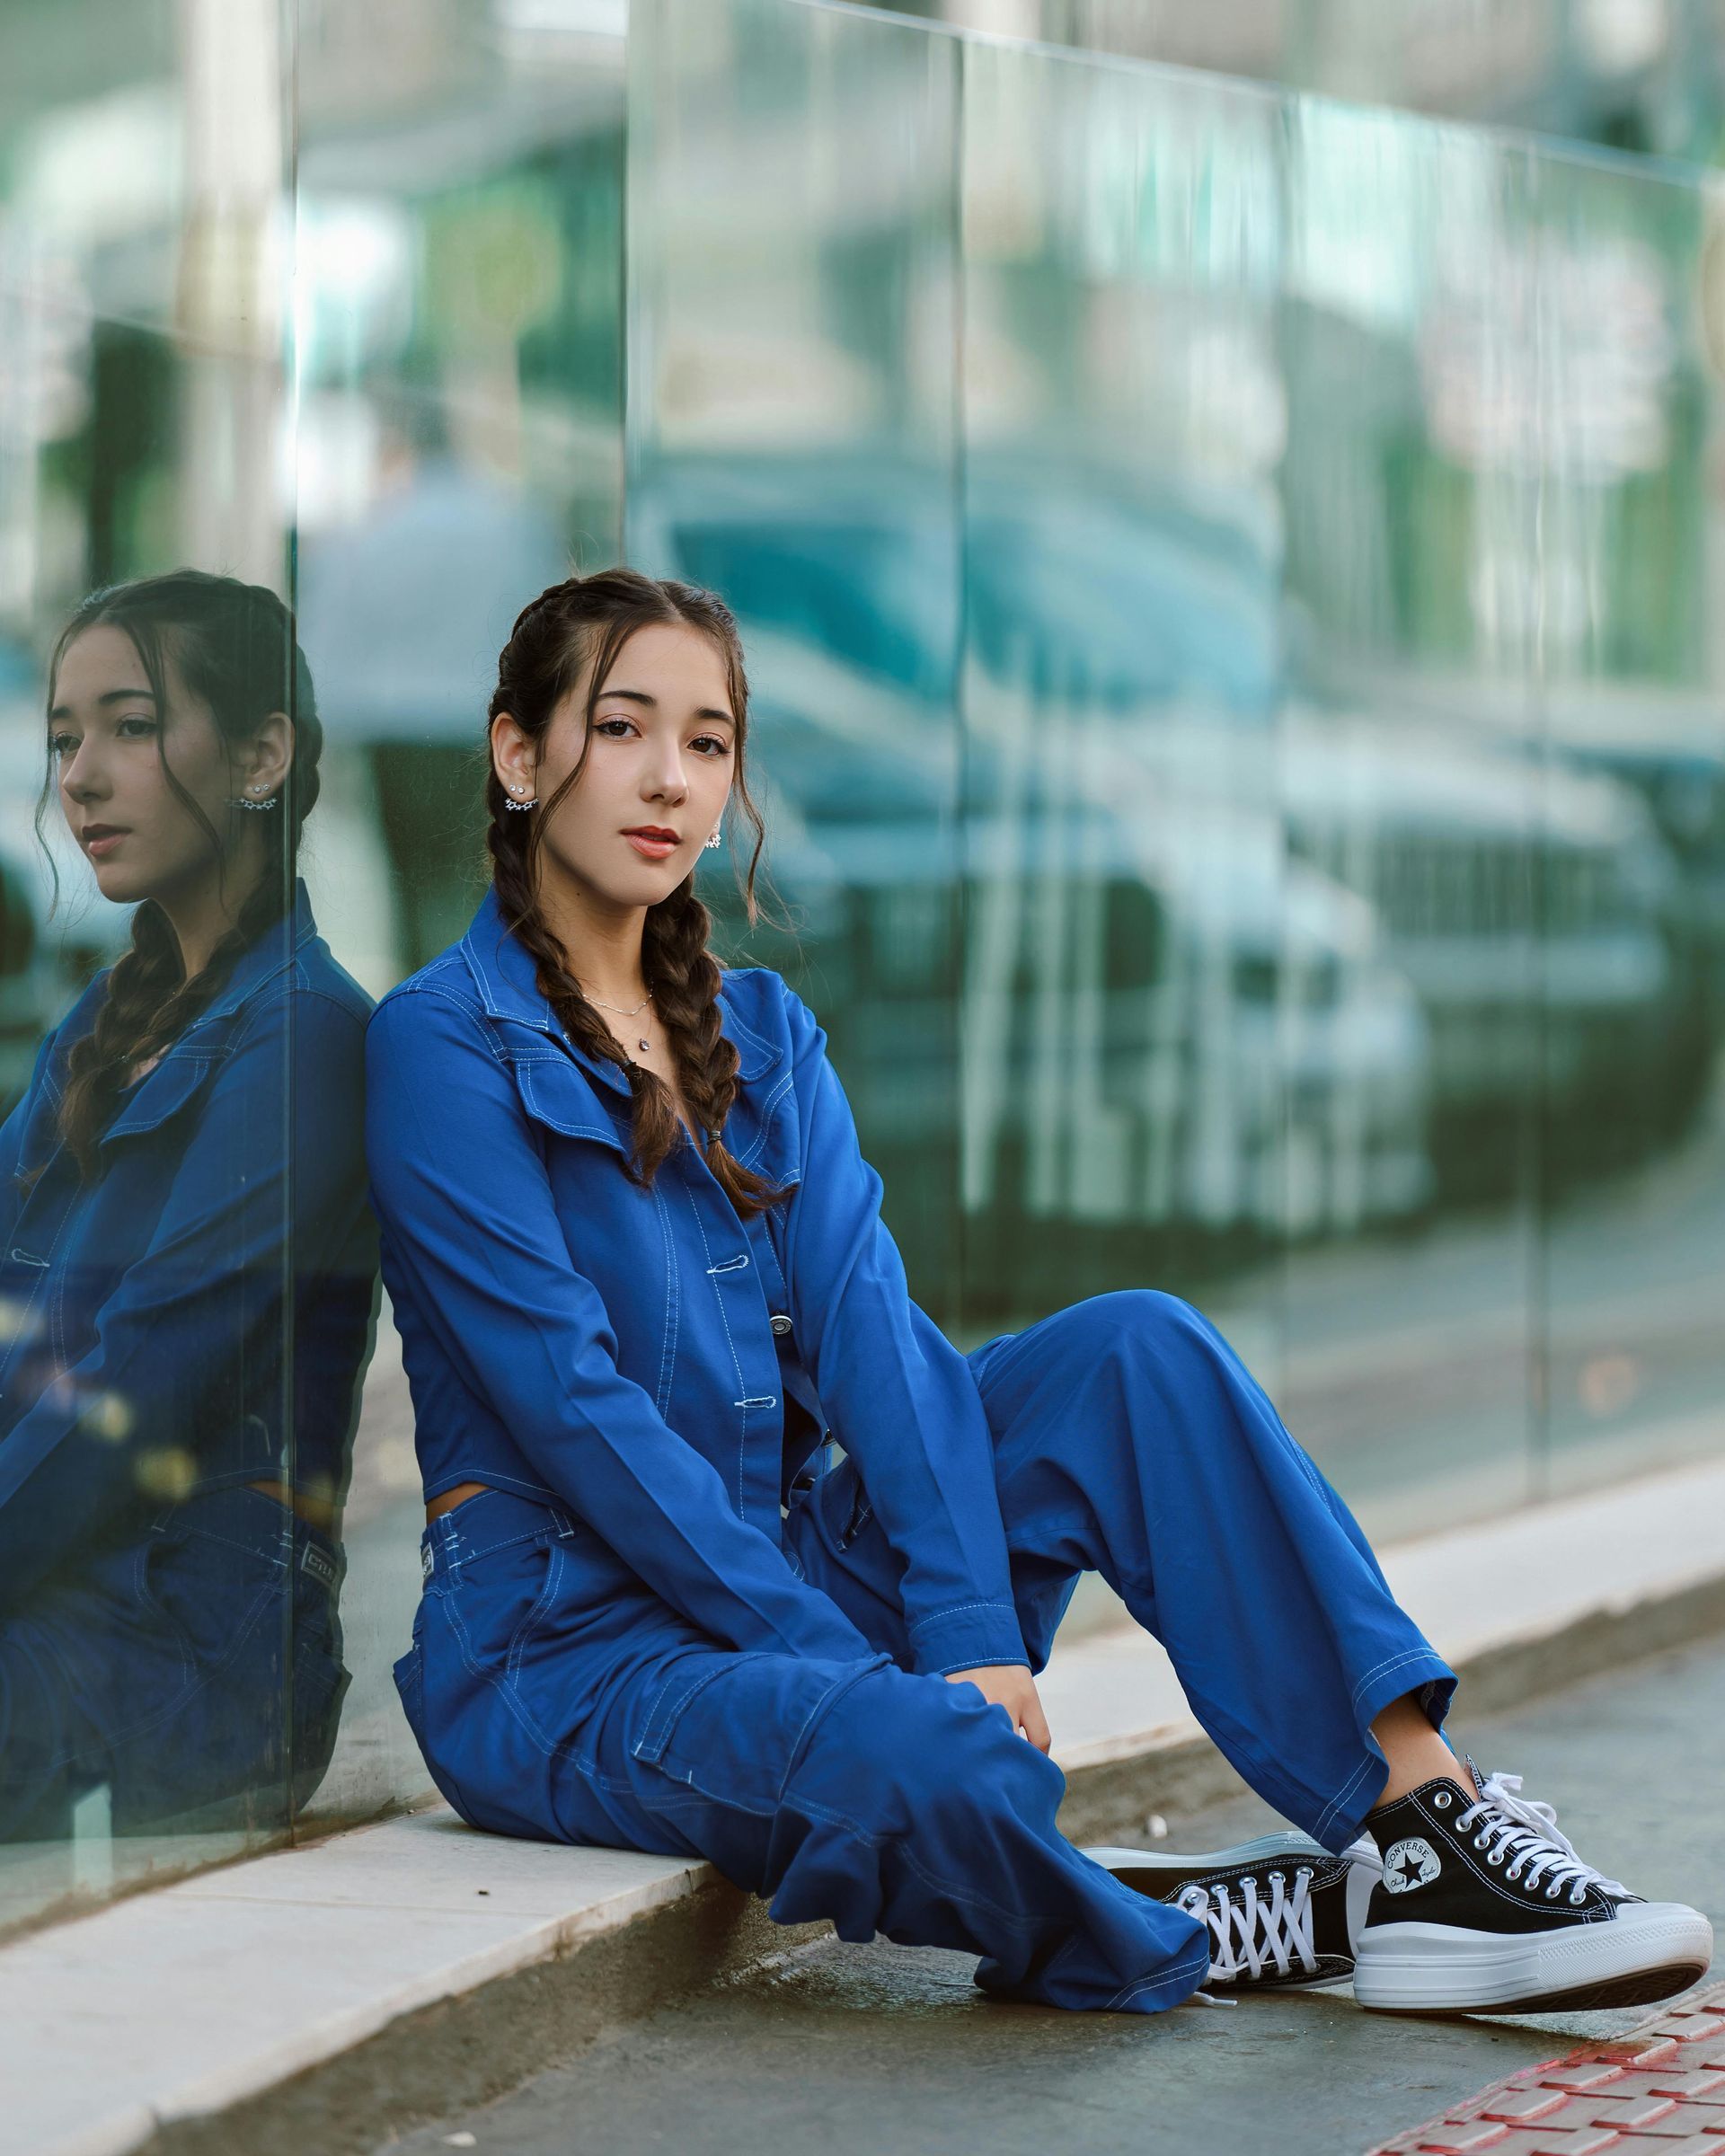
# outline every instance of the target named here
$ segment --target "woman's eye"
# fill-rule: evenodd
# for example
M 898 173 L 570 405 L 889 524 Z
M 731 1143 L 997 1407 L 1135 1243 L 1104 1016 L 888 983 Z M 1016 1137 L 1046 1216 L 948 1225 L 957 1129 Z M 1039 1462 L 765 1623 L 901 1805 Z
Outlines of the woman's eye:
M 136 734 L 127 737 L 132 738 L 144 738 L 155 730 L 155 721 L 152 719 L 141 716 L 133 716 L 123 719 L 119 723 L 120 728 L 137 727 L 144 729 L 143 734 Z
M 594 730 L 602 733 L 613 726 L 633 727 L 633 720 L 619 717 L 596 722 Z M 712 743 L 712 750 L 721 755 L 727 752 L 727 745 L 721 737 L 704 736 L 697 738 L 697 741 Z
M 59 755 L 66 754 L 75 744 L 74 738 L 65 733 L 57 733 L 49 738 L 49 755 Z

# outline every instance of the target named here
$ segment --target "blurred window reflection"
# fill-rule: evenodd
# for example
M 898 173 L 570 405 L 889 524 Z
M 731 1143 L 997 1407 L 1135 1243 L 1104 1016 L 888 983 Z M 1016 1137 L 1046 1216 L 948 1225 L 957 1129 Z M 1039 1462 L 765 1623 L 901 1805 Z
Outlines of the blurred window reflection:
M 314 692 L 279 598 L 230 579 L 184 571 L 101 590 L 75 611 L 49 661 L 42 816 L 64 821 L 91 862 L 101 907 L 131 906 L 129 948 L 97 973 L 41 1045 L 27 1086 L 0 1129 L 0 1837 L 40 1866 L 96 1804 L 111 1835 L 248 1834 L 288 1823 L 325 1773 L 348 1681 L 337 1606 L 343 1568 L 340 1527 L 361 1374 L 376 1306 L 376 1250 L 358 1128 L 367 996 L 330 954 L 292 864 L 301 826 L 318 799 L 322 735 Z

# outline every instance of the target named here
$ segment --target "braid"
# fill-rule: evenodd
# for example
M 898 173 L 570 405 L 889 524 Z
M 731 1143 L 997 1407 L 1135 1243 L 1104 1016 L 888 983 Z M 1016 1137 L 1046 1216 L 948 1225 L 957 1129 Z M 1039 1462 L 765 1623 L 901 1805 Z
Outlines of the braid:
M 60 1126 L 85 1181 L 93 1181 L 99 1173 L 98 1137 L 115 1111 L 129 1066 L 170 1044 L 209 1004 L 230 974 L 239 953 L 287 912 L 279 879 L 266 873 L 251 888 L 235 919 L 197 976 L 186 980 L 177 940 L 162 908 L 151 898 L 142 902 L 133 920 L 134 946 L 115 964 L 94 1026 L 74 1045 L 67 1060 L 68 1082 L 59 1107 Z
M 722 973 L 708 945 L 712 915 L 694 891 L 692 879 L 647 913 L 643 933 L 643 968 L 654 988 L 654 1007 L 669 1032 L 684 1092 L 702 1127 L 710 1132 L 721 1131 L 735 1097 L 739 1058 L 736 1045 L 722 1032 L 718 996 Z
M 721 598 L 697 587 L 617 567 L 550 587 L 523 609 L 501 653 L 488 720 L 505 711 L 536 742 L 542 740 L 553 712 L 591 662 L 586 720 L 617 652 L 632 631 L 655 623 L 694 627 L 711 636 L 726 659 L 738 728 L 736 792 L 756 831 L 756 859 L 763 830 L 742 773 L 748 687 L 734 618 Z M 723 971 L 710 946 L 712 915 L 694 892 L 693 871 L 673 892 L 646 911 L 641 961 L 659 1016 L 666 1025 L 683 1095 L 708 1139 L 704 1158 L 741 1215 L 758 1214 L 786 1193 L 731 1156 L 719 1137 L 736 1096 L 740 1056 L 722 1029 L 719 994 Z M 626 1056 L 569 969 L 567 952 L 547 925 L 535 898 L 537 859 L 546 817 L 579 775 L 586 752 L 553 799 L 526 817 L 506 812 L 506 795 L 492 766 L 488 772 L 488 845 L 501 915 L 535 960 L 535 982 L 571 1040 L 593 1056 L 620 1065 L 632 1091 L 633 1158 L 626 1166 L 632 1180 L 647 1188 L 678 1137 L 679 1125 L 673 1091 L 657 1074 Z M 750 920 L 756 919 L 752 859 L 745 894 Z

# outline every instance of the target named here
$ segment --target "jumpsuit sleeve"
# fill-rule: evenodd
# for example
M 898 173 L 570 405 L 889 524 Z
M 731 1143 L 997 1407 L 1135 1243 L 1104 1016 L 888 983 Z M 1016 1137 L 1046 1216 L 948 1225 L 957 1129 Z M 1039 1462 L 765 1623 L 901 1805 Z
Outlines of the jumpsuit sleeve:
M 272 1368 L 279 1361 L 288 1263 L 306 1292 L 314 1292 L 366 1210 L 366 1184 L 358 1108 L 364 1068 L 362 1020 L 321 994 L 296 993 L 261 1005 L 213 1074 L 144 1253 L 126 1268 L 95 1317 L 92 1347 L 28 1407 L 0 1447 L 0 1609 L 20 1609 L 43 1578 L 80 1553 L 94 1534 L 142 1502 L 161 1503 L 201 1486 L 207 1467 L 222 1468 L 221 1480 L 287 1478 L 291 1467 L 279 1425 L 246 1459 L 236 1444 L 209 1462 L 190 1454 L 199 1435 L 247 1426 L 246 1372 L 265 1328 L 278 1336 L 256 1358 Z M 298 1074 L 288 1123 L 289 1056 Z
M 491 1407 L 540 1475 L 656 1594 L 702 1629 L 733 1648 L 853 1661 L 875 1653 L 868 1640 L 826 1594 L 798 1577 L 776 1542 L 734 1511 L 718 1471 L 665 1421 L 650 1394 L 618 1368 L 616 1337 L 598 1289 L 574 1264 L 543 1158 L 511 1075 L 458 1002 L 432 989 L 385 998 L 367 1032 L 367 1154 L 385 1254 L 465 1383 Z
M 826 1053 L 827 1035 L 807 1005 L 781 978 L 794 1054 L 793 1091 L 799 1119 L 803 1179 L 785 1203 L 786 1277 L 796 1338 L 809 1356 L 816 1391 L 846 1454 L 855 1460 L 881 1529 L 906 1568 L 900 1589 L 916 1667 L 926 1674 L 990 1665 L 1029 1664 L 1011 1586 L 1008 1551 L 996 1488 L 993 1437 L 969 1362 L 909 1295 L 902 1257 L 880 1213 L 883 1181 L 862 1155 L 848 1099 Z

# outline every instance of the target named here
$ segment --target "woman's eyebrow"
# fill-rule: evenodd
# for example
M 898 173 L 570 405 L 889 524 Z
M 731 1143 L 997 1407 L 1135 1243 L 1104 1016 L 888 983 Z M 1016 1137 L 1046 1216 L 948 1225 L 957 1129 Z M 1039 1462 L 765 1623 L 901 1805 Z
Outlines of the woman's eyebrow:
M 634 702 L 651 709 L 658 709 L 658 700 L 649 694 L 631 689 L 607 687 L 600 693 L 602 698 L 616 697 Z M 712 707 L 698 707 L 694 716 L 705 720 L 717 720 L 732 725 L 736 723 L 731 714 L 727 711 Z
M 146 686 L 129 688 L 122 688 L 102 693 L 94 699 L 96 705 L 102 707 L 141 698 L 155 702 L 154 692 Z M 73 715 L 72 707 L 62 703 L 53 707 L 48 715 L 50 721 Z

